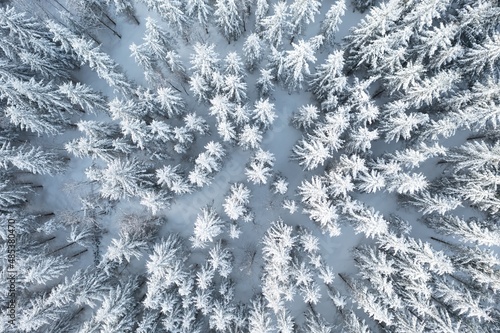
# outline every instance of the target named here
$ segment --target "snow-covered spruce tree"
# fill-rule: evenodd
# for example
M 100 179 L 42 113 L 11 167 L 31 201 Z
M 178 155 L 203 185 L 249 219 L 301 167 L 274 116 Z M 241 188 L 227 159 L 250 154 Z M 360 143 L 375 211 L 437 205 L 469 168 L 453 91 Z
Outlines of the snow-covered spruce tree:
M 245 58 L 246 68 L 252 73 L 263 57 L 263 44 L 261 39 L 257 33 L 251 33 L 246 39 L 243 46 L 243 50 L 245 54 Z
M 222 145 L 217 142 L 211 141 L 205 145 L 205 151 L 199 154 L 195 160 L 194 169 L 189 172 L 188 179 L 191 184 L 199 187 L 203 187 L 211 182 L 211 174 L 219 171 L 220 169 L 223 156 L 225 156 L 225 151 Z
M 228 98 L 231 101 L 238 104 L 244 103 L 247 99 L 247 85 L 243 79 L 244 77 L 231 74 L 227 74 L 229 75 L 225 75 L 223 90 L 224 93 Z
M 168 0 L 164 1 L 154 0 L 141 0 L 146 4 L 150 10 L 155 10 L 168 24 L 170 28 L 176 31 L 181 34 L 187 33 L 189 20 L 187 14 L 186 16 L 185 4 L 178 0 Z
M 41 148 L 28 145 L 25 145 L 14 147 L 8 142 L 3 142 L 0 148 L 0 166 L 5 169 L 9 169 L 11 165 L 23 171 L 26 171 L 35 174 L 46 174 L 51 175 L 55 173 L 59 173 L 63 171 L 65 167 L 65 160 L 56 154 L 51 152 L 44 152 Z
M 253 183 L 258 185 L 262 184 L 266 184 L 268 179 L 271 175 L 272 169 L 274 165 L 275 158 L 273 154 L 268 151 L 265 151 L 259 148 L 252 157 L 250 161 L 245 169 L 245 173 L 247 177 L 247 179 Z
M 261 31 L 262 27 L 262 19 L 268 14 L 269 8 L 269 4 L 268 0 L 256 0 L 254 13 L 255 15 L 255 30 L 257 33 Z
M 218 68 L 219 59 L 218 54 L 215 50 L 215 44 L 206 44 L 196 43 L 194 46 L 194 54 L 192 54 L 190 62 L 192 66 L 191 68 L 195 74 L 199 74 L 206 82 L 207 84 L 211 83 L 212 76 L 214 71 Z
M 71 55 L 60 50 L 56 44 L 52 40 L 52 36 L 48 29 L 38 20 L 34 17 L 30 17 L 26 13 L 18 12 L 14 7 L 7 6 L 0 8 L 0 39 L 2 43 L 3 56 L 19 64 L 23 63 L 46 78 L 58 79 L 69 78 L 69 71 L 77 68 L 76 59 Z
M 268 98 L 264 99 L 262 98 L 255 102 L 253 111 L 253 115 L 252 117 L 256 122 L 259 125 L 264 129 L 269 128 L 277 117 L 274 110 L 275 110 L 273 103 L 270 103 Z
M 180 94 L 173 89 L 169 87 L 162 87 L 157 90 L 156 100 L 161 107 L 161 112 L 168 117 L 171 118 L 175 116 L 182 115 L 185 111 L 185 103 Z
M 174 41 L 173 37 L 169 31 L 164 29 L 151 17 L 147 17 L 145 24 L 146 29 L 143 38 L 144 44 L 155 57 L 159 60 L 166 61 L 167 59 L 167 52 L 173 49 L 173 41 Z
M 339 26 L 342 22 L 342 16 L 345 14 L 346 8 L 345 0 L 338 0 L 333 4 L 332 4 L 330 8 L 327 12 L 324 19 L 321 24 L 321 30 L 326 40 L 329 44 L 333 45 L 335 38 L 335 33 L 339 31 Z
M 213 248 L 210 249 L 209 254 L 208 262 L 214 271 L 218 272 L 219 275 L 224 278 L 228 278 L 233 268 L 233 255 L 227 247 L 223 247 L 223 241 L 221 240 L 215 244 Z
M 344 56 L 342 51 L 337 50 L 330 54 L 329 54 L 324 64 L 322 64 L 316 67 L 316 71 L 308 82 L 311 90 L 317 99 L 322 102 L 327 99 L 329 95 L 336 92 L 341 94 L 347 87 L 347 78 L 343 75 L 342 71 L 344 67 Z
M 256 299 L 252 300 L 251 305 L 249 312 L 248 325 L 251 332 L 260 333 L 265 333 L 272 332 L 274 328 L 273 321 L 272 323 L 271 317 L 266 308 L 264 301 L 261 297 L 257 297 Z
M 68 8 L 64 8 L 68 11 L 68 14 L 73 14 L 79 25 L 84 26 L 87 30 L 89 26 L 93 29 L 92 30 L 100 28 L 106 28 L 116 36 L 119 38 L 123 37 L 115 30 L 116 22 L 111 17 L 109 10 L 109 7 L 104 0 L 91 0 L 87 1 L 79 0 L 68 0 L 67 2 Z
M 92 332 L 98 330 L 105 332 L 117 331 L 125 332 L 130 331 L 136 326 L 136 316 L 138 311 L 135 305 L 137 301 L 134 296 L 134 294 L 138 288 L 137 277 L 130 277 L 127 281 L 110 289 L 108 293 L 102 297 L 103 299 L 101 304 L 91 319 L 87 321 L 80 327 L 79 332 Z
M 112 4 L 114 7 L 116 13 L 120 15 L 123 15 L 131 19 L 132 19 L 138 26 L 140 23 L 136 15 L 135 8 L 132 0 L 106 0 L 106 3 L 108 6 Z
M 261 24 L 263 28 L 261 33 L 264 39 L 266 39 L 271 46 L 278 47 L 283 43 L 283 39 L 288 37 L 292 30 L 293 26 L 289 19 L 290 13 L 288 12 L 288 8 L 286 2 L 281 2 L 281 1 L 273 5 L 273 14 L 265 17 L 261 20 Z
M 236 41 L 242 33 L 242 29 L 244 25 L 244 15 L 241 13 L 246 9 L 243 1 L 239 0 L 215 0 L 215 6 L 214 17 L 217 24 L 222 33 L 229 43 L 232 41 Z
M 105 169 L 97 168 L 94 165 L 86 170 L 86 174 L 89 179 L 98 183 L 101 185 L 100 192 L 103 197 L 115 200 L 128 198 L 139 195 L 141 191 L 149 187 L 152 183 L 150 179 L 152 176 L 147 170 L 145 166 L 135 159 L 124 159 L 126 160 L 117 159 L 108 163 Z
M 300 36 L 304 27 L 305 26 L 315 22 L 315 15 L 319 13 L 319 10 L 321 6 L 321 2 L 317 0 L 293 0 L 290 6 L 291 22 L 293 26 L 292 31 Z
M 308 104 L 310 105 L 301 106 L 298 111 L 293 113 L 292 120 L 292 124 L 298 129 L 302 129 L 306 130 L 313 126 L 315 122 L 319 117 L 319 112 L 318 108 L 314 105 Z
M 188 15 L 192 18 L 196 20 L 205 30 L 208 34 L 208 24 L 212 14 L 213 10 L 212 5 L 209 1 L 205 0 L 188 0 L 186 4 L 186 10 Z
M 472 243 L 485 246 L 491 246 L 498 245 L 500 242 L 499 233 L 500 235 L 500 230 L 493 220 L 482 221 L 474 218 L 471 218 L 466 220 L 457 216 L 449 215 L 440 216 L 438 215 L 430 215 L 425 218 L 425 223 L 440 233 L 445 235 L 449 235 L 458 238 L 464 242 Z
M 223 207 L 226 214 L 231 220 L 237 220 L 247 215 L 249 210 L 248 206 L 250 197 L 250 191 L 244 184 L 240 183 L 235 183 L 231 185 L 229 195 L 225 197 Z
M 53 21 L 46 22 L 48 28 L 53 35 L 53 41 L 60 44 L 62 48 L 66 49 L 66 52 L 74 52 L 79 60 L 81 62 L 89 65 L 90 68 L 95 71 L 99 77 L 106 81 L 108 85 L 126 95 L 131 92 L 133 86 L 127 78 L 117 63 L 107 54 L 101 51 L 100 46 L 97 46 L 94 42 L 76 34 L 70 30 Z
M 264 98 L 269 97 L 274 89 L 274 79 L 275 79 L 272 73 L 274 71 L 271 69 L 261 69 L 260 71 L 260 75 L 256 83 L 256 87 L 258 91 L 261 98 Z
M 206 247 L 208 242 L 213 242 L 216 237 L 220 235 L 223 231 L 224 227 L 224 223 L 212 207 L 204 207 L 198 215 L 195 221 L 194 228 L 194 235 L 190 238 L 193 244 L 193 248 L 202 248 Z
M 103 112 L 107 109 L 106 100 L 104 96 L 98 92 L 93 90 L 90 86 L 79 82 L 75 83 L 69 82 L 65 82 L 58 87 L 58 90 L 63 94 L 70 100 L 72 104 L 80 106 L 83 111 L 90 113 L 95 113 L 95 114 Z
M 264 273 L 262 279 L 262 294 L 267 302 L 267 306 L 271 308 L 275 314 L 280 313 L 285 308 L 285 301 L 291 300 L 295 291 L 295 285 L 292 275 L 292 251 L 297 242 L 297 238 L 293 233 L 293 228 L 280 221 L 272 223 L 270 227 L 266 232 L 262 241 L 263 245 Z
M 329 149 L 326 145 L 316 138 L 312 137 L 309 135 L 302 138 L 293 148 L 292 154 L 292 158 L 299 161 L 299 165 L 300 165 L 306 170 L 311 170 L 323 164 L 326 160 L 332 156 Z
M 170 191 L 177 195 L 180 195 L 189 193 L 192 191 L 191 187 L 188 182 L 181 169 L 180 165 L 173 166 L 171 165 L 166 165 L 156 170 L 156 176 L 158 185 L 167 187 Z
M 307 42 L 301 39 L 297 44 L 293 43 L 292 42 L 293 50 L 288 50 L 284 59 L 285 77 L 285 83 L 290 91 L 303 89 L 303 84 L 310 74 L 309 63 L 314 63 L 316 60 L 315 51 L 310 42 Z

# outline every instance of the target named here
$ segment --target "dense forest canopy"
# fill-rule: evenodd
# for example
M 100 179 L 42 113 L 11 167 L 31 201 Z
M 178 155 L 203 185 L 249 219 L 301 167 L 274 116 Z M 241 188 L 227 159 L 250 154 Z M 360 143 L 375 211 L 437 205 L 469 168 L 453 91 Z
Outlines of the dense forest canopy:
M 1 247 L 0 324 L 1 332 L 121 332 L 237 333 L 500 332 L 500 6 L 495 0 L 326 0 L 20 0 L 0 2 L 0 243 Z

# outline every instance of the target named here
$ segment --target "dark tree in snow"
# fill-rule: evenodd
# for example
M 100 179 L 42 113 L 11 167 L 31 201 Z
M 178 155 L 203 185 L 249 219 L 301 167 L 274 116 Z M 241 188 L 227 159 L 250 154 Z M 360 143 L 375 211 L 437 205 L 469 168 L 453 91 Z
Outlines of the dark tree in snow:
M 351 2 L 354 8 L 362 13 L 364 12 L 372 6 L 374 5 L 374 0 L 351 0 Z

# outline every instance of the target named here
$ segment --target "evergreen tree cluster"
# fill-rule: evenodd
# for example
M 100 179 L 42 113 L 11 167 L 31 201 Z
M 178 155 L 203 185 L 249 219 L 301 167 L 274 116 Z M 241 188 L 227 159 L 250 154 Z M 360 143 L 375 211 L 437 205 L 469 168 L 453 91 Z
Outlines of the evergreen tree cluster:
M 500 130 L 500 8 L 496 0 L 348 1 L 289 0 L 285 1 L 251 0 L 48 0 L 44 3 L 26 1 L 0 6 L 0 226 L 1 269 L 0 290 L 0 330 L 7 332 L 264 332 L 451 332 L 495 332 L 500 330 Z M 40 207 L 61 180 L 79 201 L 80 208 Z M 353 231 L 359 241 L 344 259 L 335 262 L 336 243 Z M 8 270 L 16 268 L 15 327 L 10 322 Z M 353 8 L 364 15 L 342 40 L 339 35 Z M 125 43 L 130 53 L 129 62 L 113 55 L 111 40 Z M 144 33 L 129 44 L 126 26 L 143 27 Z M 11 221 L 15 221 L 16 259 L 9 255 Z M 189 222 L 167 221 L 166 216 L 184 209 Z M 277 141 L 289 143 L 286 162 Z M 133 81 L 133 65 L 144 74 Z M 300 102 L 290 112 L 287 99 Z M 135 10 L 150 10 L 144 20 Z M 238 164 L 237 175 L 228 170 Z M 198 211 L 195 206 L 210 197 Z

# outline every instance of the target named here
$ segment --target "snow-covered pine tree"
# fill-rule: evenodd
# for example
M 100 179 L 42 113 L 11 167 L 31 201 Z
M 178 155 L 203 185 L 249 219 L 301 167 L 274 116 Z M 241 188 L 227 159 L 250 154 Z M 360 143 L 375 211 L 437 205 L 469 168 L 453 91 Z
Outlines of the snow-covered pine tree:
M 255 28 L 256 32 L 260 32 L 262 28 L 262 21 L 264 17 L 268 14 L 269 9 L 269 5 L 268 0 L 256 0 L 254 14 L 255 12 Z
M 334 92 L 342 93 L 347 87 L 347 78 L 343 75 L 342 71 L 344 67 L 344 56 L 342 51 L 336 50 L 333 53 L 329 54 L 324 64 L 319 65 L 316 69 L 316 71 L 312 76 L 309 82 L 309 86 L 316 97 L 319 101 L 323 101 L 327 99 L 328 95 Z
M 301 39 L 298 43 L 292 43 L 293 49 L 286 51 L 286 55 L 284 60 L 285 76 L 285 83 L 291 91 L 299 89 L 302 89 L 304 81 L 307 79 L 310 74 L 309 63 L 314 63 L 316 60 L 315 51 L 310 43 Z
M 91 181 L 95 181 L 101 184 L 100 192 L 103 197 L 115 200 L 127 198 L 138 195 L 142 190 L 152 184 L 150 180 L 151 176 L 140 162 L 134 159 L 126 159 L 124 160 L 118 159 L 110 162 L 105 169 L 100 169 L 95 167 L 91 167 L 86 170 L 86 175 Z
M 185 6 L 184 2 L 177 0 L 167 0 L 163 1 L 155 0 L 142 0 L 149 8 L 155 10 L 168 24 L 171 28 L 178 32 L 182 34 L 186 33 L 188 29 L 189 20 L 186 14 Z
M 225 75 L 223 91 L 230 101 L 239 104 L 243 103 L 247 100 L 247 96 L 246 92 L 247 90 L 247 86 L 242 76 L 232 75 L 234 74 Z
M 288 7 L 286 2 L 281 2 L 281 1 L 273 5 L 273 14 L 265 17 L 261 20 L 261 24 L 263 28 L 262 34 L 263 38 L 267 40 L 271 45 L 277 48 L 282 44 L 284 38 L 287 38 L 291 31 L 293 26 L 289 19 L 290 15 L 288 11 Z
M 168 87 L 162 87 L 157 90 L 157 95 L 156 100 L 161 107 L 161 112 L 163 112 L 167 117 L 171 118 L 175 116 L 182 115 L 185 111 L 185 103 L 179 93 L 172 88 Z
M 319 110 L 315 105 L 309 104 L 310 105 L 301 106 L 298 111 L 293 114 L 292 119 L 292 124 L 298 129 L 308 130 L 310 128 L 315 124 L 315 122 L 319 117 Z
M 220 276 L 224 278 L 228 278 L 233 268 L 233 256 L 227 247 L 223 247 L 223 243 L 222 240 L 217 242 L 214 246 L 209 252 L 209 257 L 208 262 L 214 271 L 218 272 Z
M 302 30 L 305 25 L 309 25 L 310 23 L 314 23 L 315 19 L 314 18 L 316 14 L 318 14 L 321 7 L 321 2 L 317 0 L 293 0 L 290 6 L 291 22 L 293 26 L 292 31 L 298 35 L 302 34 Z
M 490 246 L 499 245 L 500 241 L 500 230 L 496 224 L 492 221 L 482 221 L 474 218 L 470 218 L 466 220 L 457 216 L 449 215 L 440 216 L 438 215 L 430 215 L 425 218 L 425 222 L 440 233 L 456 237 L 465 242 L 474 243 L 479 245 Z
M 195 221 L 194 228 L 194 235 L 190 238 L 193 244 L 193 248 L 202 248 L 206 247 L 208 242 L 213 242 L 216 237 L 220 235 L 223 231 L 224 227 L 224 223 L 212 207 L 204 207 L 198 215 Z
M 137 18 L 133 1 L 129 0 L 106 0 L 106 4 L 109 6 L 112 4 L 114 7 L 117 14 L 126 16 L 127 17 L 131 19 L 138 25 L 140 24 L 140 23 Z
M 96 71 L 97 75 L 108 83 L 111 87 L 120 91 L 125 95 L 129 94 L 133 88 L 133 86 L 129 81 L 117 63 L 107 54 L 101 51 L 100 46 L 97 46 L 93 41 L 89 40 L 82 36 L 78 36 L 70 30 L 53 21 L 48 21 L 47 26 L 54 36 L 53 41 L 61 44 L 61 48 L 70 46 L 69 52 L 74 52 L 82 63 L 87 63 L 91 69 Z
M 324 19 L 321 24 L 321 30 L 327 42 L 332 46 L 335 41 L 335 33 L 339 30 L 339 26 L 342 22 L 342 16 L 345 14 L 346 8 L 345 0 L 338 0 L 333 4 L 332 4 L 330 8 L 327 12 Z
M 257 149 L 262 141 L 262 132 L 258 126 L 246 124 L 241 130 L 238 140 L 238 144 L 244 148 L 242 149 Z
M 3 142 L 0 148 L 0 168 L 8 169 L 11 165 L 23 171 L 30 172 L 34 174 L 46 174 L 50 175 L 62 172 L 65 167 L 65 160 L 53 152 L 45 152 L 39 147 L 25 145 L 14 147 L 8 142 Z
M 319 140 L 309 135 L 308 135 L 299 140 L 299 142 L 293 147 L 292 154 L 292 158 L 299 161 L 299 165 L 300 165 L 306 170 L 311 170 L 325 163 L 326 160 L 332 156 L 328 147 L 323 143 Z
M 244 15 L 242 15 L 242 11 L 246 9 L 242 7 L 243 1 L 239 0 L 216 0 L 215 5 L 214 18 L 222 33 L 230 44 L 231 40 L 236 41 L 242 33 L 242 28 L 244 25 Z
M 249 163 L 245 169 L 245 173 L 248 180 L 255 184 L 266 184 L 268 179 L 271 175 L 272 169 L 274 165 L 275 158 L 273 154 L 268 151 L 265 151 L 259 148 L 252 157 L 251 161 Z
M 63 94 L 70 100 L 72 104 L 80 106 L 85 112 L 94 113 L 104 112 L 107 108 L 106 104 L 106 100 L 104 96 L 98 92 L 93 90 L 90 86 L 79 82 L 75 83 L 70 82 L 66 82 L 59 86 L 59 91 Z
M 212 77 L 213 73 L 218 67 L 219 57 L 218 59 L 218 54 L 215 50 L 215 44 L 206 44 L 196 43 L 194 46 L 194 54 L 192 54 L 190 62 L 192 65 L 191 69 L 208 83 L 212 81 Z
M 246 39 L 243 46 L 243 51 L 245 54 L 245 58 L 246 68 L 252 73 L 263 57 L 263 44 L 261 39 L 257 33 L 251 33 Z
M 26 13 L 18 12 L 14 7 L 8 6 L 0 8 L 0 30 L 4 32 L 0 36 L 4 56 L 15 62 L 20 62 L 30 66 L 32 71 L 33 70 L 45 76 L 56 79 L 69 78 L 69 71 L 77 68 L 76 60 L 72 55 L 60 50 L 56 44 L 52 40 L 52 36 L 46 26 L 34 17 L 30 17 Z
M 232 75 L 244 77 L 246 74 L 242 60 L 238 54 L 239 53 L 233 51 L 228 53 L 226 57 L 224 59 L 224 73 L 227 75 Z
M 194 95 L 199 103 L 204 102 L 206 102 L 211 99 L 211 88 L 210 86 L 204 78 L 198 73 L 194 73 L 189 82 L 190 86 L 190 90 Z
M 145 33 L 143 38 L 144 44 L 155 57 L 160 60 L 166 61 L 167 57 L 166 56 L 168 51 L 173 49 L 173 37 L 169 31 L 164 29 L 151 17 L 147 17 L 145 24 L 146 28 Z
M 256 299 L 252 300 L 251 305 L 249 310 L 248 325 L 251 332 L 260 333 L 269 333 L 274 330 L 274 326 L 272 322 L 271 317 L 266 308 L 264 301 L 261 297 L 257 297 Z
M 209 19 L 211 17 L 213 10 L 212 6 L 210 2 L 206 0 L 188 0 L 186 4 L 186 9 L 187 13 L 191 18 L 195 18 L 202 27 L 207 31 L 208 27 Z
M 269 102 L 269 98 L 265 99 L 261 98 L 255 102 L 253 113 L 253 118 L 256 122 L 260 126 L 265 129 L 269 128 L 277 117 L 275 111 L 274 104 Z
M 230 188 L 230 192 L 228 196 L 226 196 L 223 206 L 225 212 L 231 220 L 237 220 L 245 216 L 248 212 L 248 206 L 250 195 L 250 191 L 244 184 L 240 183 L 233 183 Z
M 258 91 L 261 98 L 264 98 L 269 97 L 274 89 L 274 84 L 273 82 L 275 79 L 272 73 L 274 71 L 271 69 L 261 69 L 260 71 L 260 75 L 256 83 L 256 87 Z

